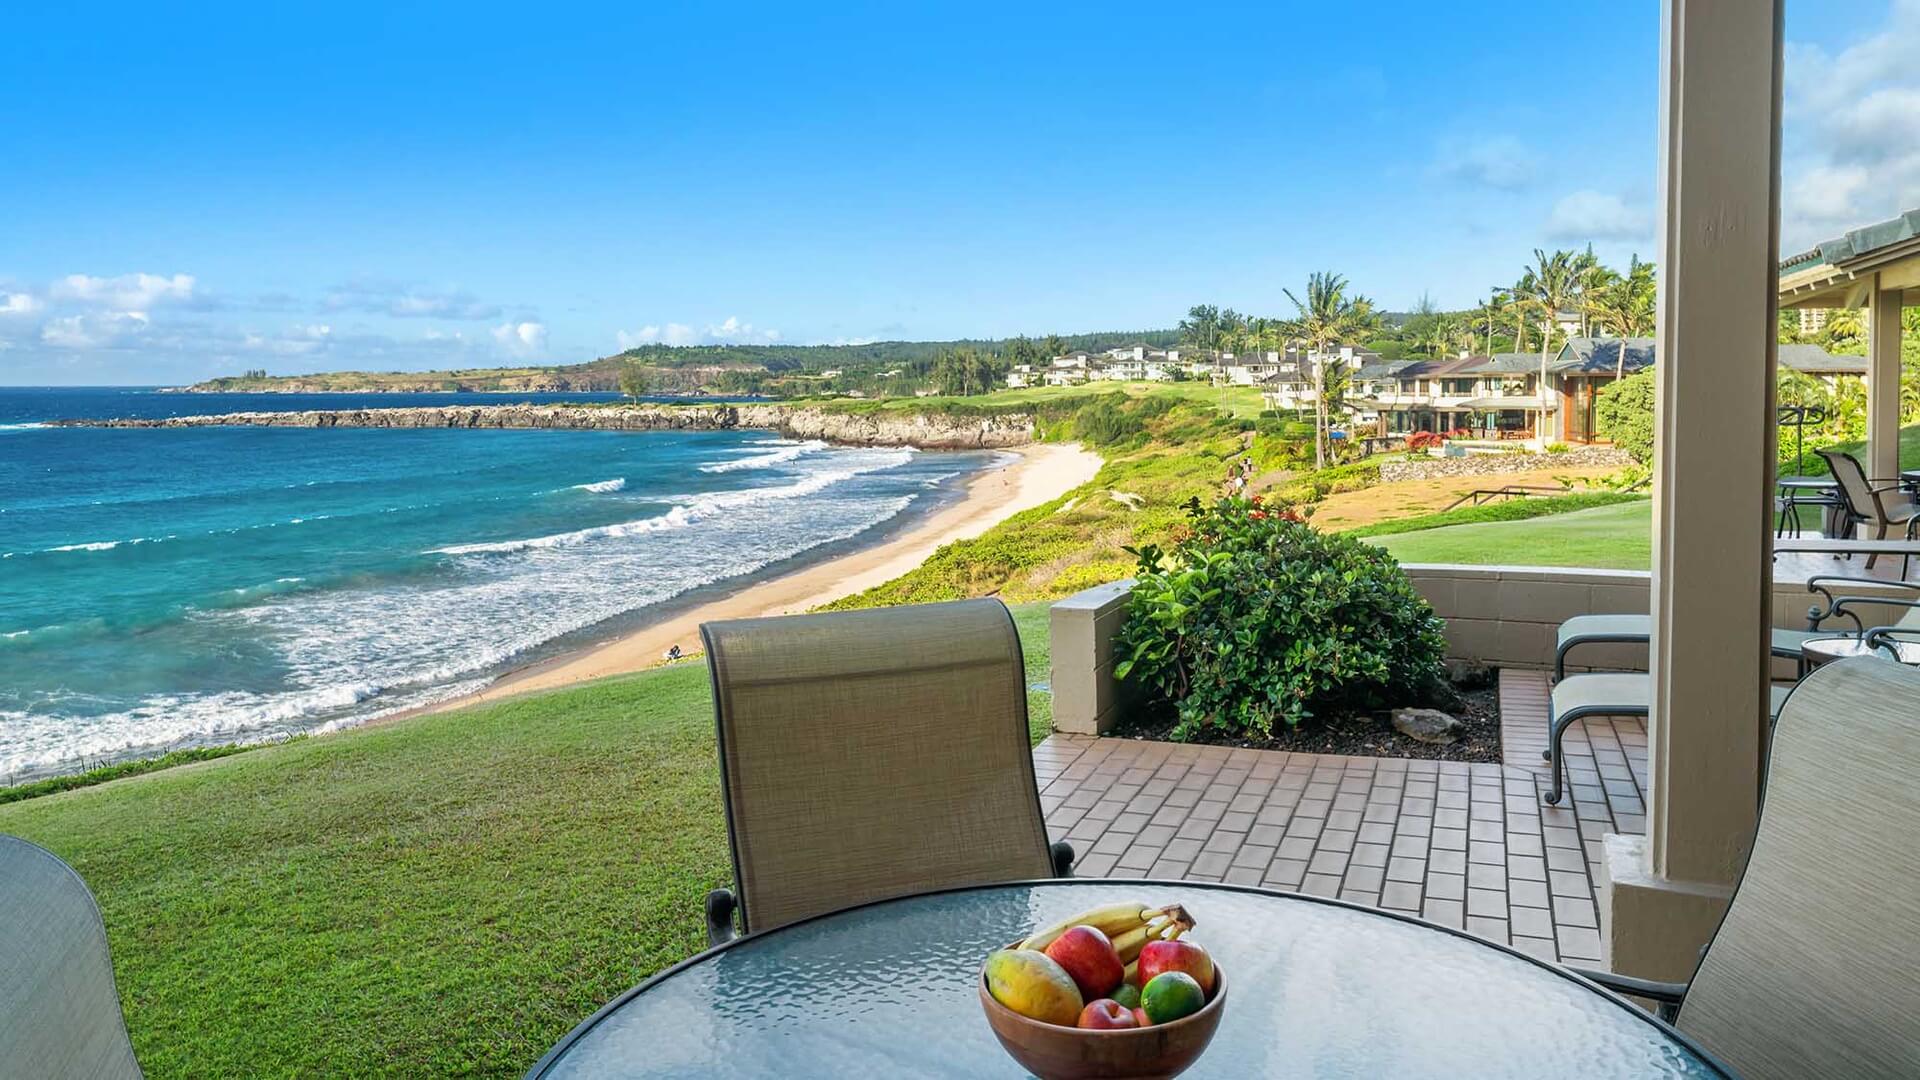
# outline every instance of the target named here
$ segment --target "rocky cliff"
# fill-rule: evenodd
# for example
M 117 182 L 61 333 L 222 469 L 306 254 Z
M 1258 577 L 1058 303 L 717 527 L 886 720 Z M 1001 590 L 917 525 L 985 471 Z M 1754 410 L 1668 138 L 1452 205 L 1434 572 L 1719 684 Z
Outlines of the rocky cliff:
M 981 449 L 1023 445 L 1033 440 L 1033 418 L 1025 414 L 965 417 L 894 410 L 857 413 L 775 404 L 671 406 L 641 405 L 512 405 L 236 413 L 155 419 L 137 418 L 56 421 L 58 425 L 138 428 L 224 426 L 401 428 L 492 428 L 595 430 L 720 430 L 738 428 L 769 429 L 788 437 L 864 446 L 911 446 L 929 449 Z

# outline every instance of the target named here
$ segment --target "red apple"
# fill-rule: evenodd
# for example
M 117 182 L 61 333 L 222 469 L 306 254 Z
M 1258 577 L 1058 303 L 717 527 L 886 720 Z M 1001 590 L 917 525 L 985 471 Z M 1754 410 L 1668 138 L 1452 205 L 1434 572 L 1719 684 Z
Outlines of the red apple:
M 1182 940 L 1152 941 L 1144 946 L 1137 960 L 1138 977 L 1143 987 L 1159 974 L 1172 971 L 1186 973 L 1197 981 L 1204 992 L 1211 995 L 1215 979 L 1214 967 L 1210 956 L 1198 945 Z
M 1139 1026 L 1139 1022 L 1133 1013 L 1112 999 L 1099 999 L 1085 1006 L 1078 1019 L 1077 1026 L 1084 1029 L 1127 1029 Z
M 1108 996 L 1124 979 L 1124 967 L 1106 935 L 1094 927 L 1078 926 L 1068 930 L 1046 948 L 1045 953 L 1070 975 L 1086 999 L 1092 1000 Z
M 1143 1009 L 1137 1007 L 1131 1010 L 1138 1027 L 1148 1027 L 1152 1026 L 1152 1022 Z

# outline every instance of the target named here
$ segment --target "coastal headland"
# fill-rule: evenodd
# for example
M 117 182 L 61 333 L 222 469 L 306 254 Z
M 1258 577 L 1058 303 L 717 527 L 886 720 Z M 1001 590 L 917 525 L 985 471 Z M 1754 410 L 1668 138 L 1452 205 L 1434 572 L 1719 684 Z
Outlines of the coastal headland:
M 156 418 L 58 419 L 52 426 L 127 428 L 176 428 L 230 426 L 322 428 L 407 428 L 604 430 L 625 431 L 763 429 L 788 437 L 857 446 L 910 446 L 925 449 L 971 450 L 1016 448 L 1034 441 L 1035 423 L 1029 414 L 962 415 L 931 411 L 878 410 L 860 411 L 802 405 L 748 403 L 701 405 L 618 404 L 598 405 L 485 405 L 234 413 Z

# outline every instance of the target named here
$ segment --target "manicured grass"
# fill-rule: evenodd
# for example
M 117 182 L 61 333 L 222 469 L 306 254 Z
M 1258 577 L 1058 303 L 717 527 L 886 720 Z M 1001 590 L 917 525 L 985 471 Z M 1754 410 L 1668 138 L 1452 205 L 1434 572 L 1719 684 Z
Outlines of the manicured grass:
M 1559 495 L 1508 499 L 1475 506 L 1463 506 L 1453 510 L 1378 522 L 1343 531 L 1360 538 L 1412 532 L 1475 523 L 1514 521 L 1645 500 L 1646 496 L 1632 493 L 1603 491 L 1592 491 Z
M 577 1022 L 621 990 L 703 947 L 702 897 L 730 877 L 705 667 L 696 662 L 567 690 L 313 739 L 0 806 L 0 830 L 42 843 L 72 863 L 95 891 L 105 915 L 124 1004 L 138 1055 L 149 1077 L 518 1075 Z M 1030 682 L 1046 679 L 1045 606 L 1020 610 Z M 1051 709 L 1035 708 L 1036 739 Z
M 1568 566 L 1619 569 L 1648 569 L 1651 557 L 1651 503 L 1644 500 L 1521 520 L 1455 525 L 1396 534 L 1375 540 L 1402 563 L 1442 563 L 1488 565 Z

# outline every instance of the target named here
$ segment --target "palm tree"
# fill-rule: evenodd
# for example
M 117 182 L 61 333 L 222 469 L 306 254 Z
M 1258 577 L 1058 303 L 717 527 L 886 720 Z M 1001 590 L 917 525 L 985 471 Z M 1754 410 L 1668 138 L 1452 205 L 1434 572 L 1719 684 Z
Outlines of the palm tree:
M 1551 340 L 1558 314 L 1572 306 L 1577 295 L 1582 264 L 1571 251 L 1556 251 L 1550 255 L 1540 249 L 1534 249 L 1535 264 L 1526 269 L 1516 289 L 1524 306 L 1540 313 L 1542 336 L 1540 370 L 1541 428 L 1545 426 L 1546 414 L 1550 411 L 1548 367 Z
M 1493 352 L 1493 338 L 1496 326 L 1506 316 L 1509 305 L 1509 295 L 1503 290 L 1495 289 L 1490 292 L 1489 298 L 1481 304 L 1476 314 L 1478 324 L 1484 328 L 1485 340 L 1485 353 L 1490 356 Z M 1522 347 L 1516 341 L 1516 348 Z
M 1580 311 L 1582 336 L 1589 336 L 1588 311 L 1584 302 L 1587 296 L 1601 289 L 1618 277 L 1616 273 L 1602 264 L 1589 244 L 1585 251 L 1574 255 L 1572 259 L 1572 266 L 1574 281 L 1574 299 Z
M 1623 277 L 1609 272 L 1610 279 L 1585 297 L 1584 310 L 1601 325 L 1618 334 L 1623 340 L 1616 363 L 1616 380 L 1624 376 L 1625 339 L 1650 335 L 1655 329 L 1656 284 L 1653 264 L 1641 262 L 1636 255 L 1631 258 L 1628 273 Z
M 1865 327 L 1860 308 L 1835 308 L 1829 312 L 1825 324 L 1825 332 L 1831 345 L 1850 346 L 1860 341 L 1865 335 Z
M 1307 345 L 1314 372 L 1316 416 L 1315 460 L 1317 469 L 1325 466 L 1330 395 L 1333 391 L 1337 376 L 1345 374 L 1338 370 L 1339 362 L 1329 354 L 1336 345 L 1357 341 L 1370 329 L 1376 318 L 1372 303 L 1364 297 L 1348 296 L 1346 278 L 1331 272 L 1315 272 L 1310 275 L 1304 301 L 1289 290 L 1282 290 L 1297 312 L 1287 327 L 1289 334 Z

